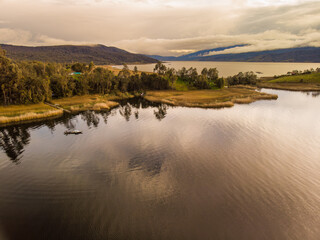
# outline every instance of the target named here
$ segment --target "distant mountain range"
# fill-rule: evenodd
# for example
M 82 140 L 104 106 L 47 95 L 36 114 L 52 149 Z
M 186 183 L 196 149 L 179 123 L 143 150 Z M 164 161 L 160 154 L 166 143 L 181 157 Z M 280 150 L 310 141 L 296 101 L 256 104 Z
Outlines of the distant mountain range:
M 48 62 L 55 62 L 68 63 L 73 62 L 90 63 L 92 60 L 96 65 L 119 64 L 128 63 L 132 64 L 137 63 L 154 63 L 158 61 L 145 55 L 130 53 L 124 50 L 114 47 L 108 47 L 103 45 L 81 46 L 72 45 L 52 46 L 31 47 L 0 44 L 1 48 L 7 51 L 7 56 L 13 59 L 18 60 L 34 60 Z
M 225 54 L 207 55 L 211 52 L 217 52 L 236 47 L 241 47 L 246 45 L 235 45 L 229 47 L 204 50 L 189 54 L 176 57 L 169 56 L 169 57 L 164 56 L 152 55 L 147 55 L 150 57 L 156 59 L 160 61 L 223 61 L 246 62 L 320 62 L 320 48 L 312 47 L 291 48 L 266 51 L 253 52 L 239 53 L 229 54 Z

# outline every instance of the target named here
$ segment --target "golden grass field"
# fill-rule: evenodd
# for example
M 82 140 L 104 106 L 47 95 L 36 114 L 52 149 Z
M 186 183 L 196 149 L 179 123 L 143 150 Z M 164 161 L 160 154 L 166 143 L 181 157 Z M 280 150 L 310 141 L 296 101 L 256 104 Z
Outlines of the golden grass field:
M 63 114 L 63 110 L 59 110 L 51 107 L 43 103 L 39 103 L 41 104 L 23 105 L 22 105 L 0 106 L 0 124 L 3 125 L 10 123 L 14 123 L 28 121 L 36 120 L 40 119 L 49 118 L 62 115 Z
M 20 105 L 0 106 L 0 125 L 6 125 L 15 123 L 20 122 L 26 122 L 61 116 L 65 110 L 69 112 L 76 112 L 90 110 L 94 110 L 98 111 L 103 110 L 109 110 L 112 108 L 116 107 L 120 104 L 111 100 L 117 100 L 126 99 L 134 96 L 126 93 L 119 93 L 116 95 L 94 95 L 76 96 L 68 98 L 64 98 L 51 101 L 51 106 L 44 103 L 27 105 Z M 56 107 L 52 106 L 56 105 Z
M 242 104 L 247 103 L 251 103 L 258 100 L 266 99 L 267 100 L 276 99 L 279 97 L 277 95 L 269 94 L 255 91 L 255 90 L 244 88 L 224 88 L 226 89 L 214 90 L 204 90 L 182 91 L 151 91 L 147 92 L 145 98 L 150 101 L 163 103 L 175 106 L 197 107 L 206 108 L 213 108 L 232 107 L 235 103 Z
M 117 100 L 125 98 L 127 98 L 131 95 L 125 94 L 119 96 L 111 95 L 99 95 L 97 94 L 95 95 L 73 96 L 73 97 L 58 99 L 52 101 L 52 103 L 62 108 L 72 112 L 82 111 L 89 110 L 108 110 L 115 107 L 119 105 L 119 103 L 110 100 Z
M 52 106 L 49 106 L 43 103 L 30 105 L 16 105 L 4 107 L 0 107 L 0 124 L 5 124 L 49 118 L 62 115 L 64 111 L 73 112 L 77 112 L 89 110 L 94 110 L 98 111 L 103 110 L 109 110 L 119 105 L 119 103 L 113 100 L 118 100 L 131 98 L 135 96 L 126 93 L 119 93 L 115 95 L 93 95 L 75 96 L 67 98 L 57 99 L 51 101 Z M 199 90 L 179 91 L 175 90 L 157 91 L 148 91 L 145 98 L 150 101 L 163 103 L 176 106 L 196 107 L 207 108 L 215 108 L 232 107 L 235 103 L 240 104 L 250 103 L 262 99 L 277 99 L 277 95 L 268 94 L 255 91 L 253 88 L 240 86 L 241 87 L 227 88 L 216 90 Z

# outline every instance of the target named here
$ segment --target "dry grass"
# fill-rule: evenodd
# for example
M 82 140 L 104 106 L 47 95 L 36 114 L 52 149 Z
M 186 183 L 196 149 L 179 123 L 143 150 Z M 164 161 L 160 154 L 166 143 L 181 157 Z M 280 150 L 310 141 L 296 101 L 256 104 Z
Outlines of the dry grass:
M 58 116 L 60 116 L 63 114 L 63 110 L 51 110 L 46 112 L 40 113 L 31 112 L 23 114 L 16 116 L 7 117 L 5 116 L 0 116 L 0 125 L 4 125 L 21 122 L 25 122 L 43 119 L 50 118 Z
M 242 88 L 226 88 L 219 90 L 207 90 L 183 91 L 152 91 L 148 92 L 145 98 L 150 101 L 163 103 L 176 106 L 196 107 L 209 108 L 215 108 L 232 107 L 236 103 L 250 103 L 258 100 L 265 99 L 277 99 L 278 96 L 270 94 L 258 92 L 250 89 Z
M 134 96 L 123 93 L 113 95 L 94 95 L 76 96 L 68 98 L 57 99 L 52 101 L 52 104 L 56 105 L 62 109 L 57 109 L 52 106 L 47 105 L 43 103 L 39 104 L 26 105 L 22 105 L 0 106 L 0 125 L 7 125 L 12 123 L 23 122 L 28 122 L 62 115 L 64 110 L 72 112 L 76 112 L 90 110 L 94 110 L 98 111 L 103 110 L 108 110 L 115 107 L 119 105 L 119 103 L 109 100 L 118 100 L 128 98 Z
M 56 105 L 62 109 L 57 109 L 52 106 L 47 105 L 43 103 L 39 104 L 26 105 L 22 105 L 0 106 L 0 125 L 6 125 L 10 123 L 24 122 L 28 120 L 28 122 L 62 115 L 64 110 L 71 112 L 76 112 L 90 110 L 94 110 L 98 111 L 103 110 L 109 110 L 119 105 L 119 103 L 110 100 L 117 100 L 126 99 L 134 96 L 126 93 L 119 93 L 112 95 L 94 95 L 76 96 L 68 98 L 57 99 L 52 101 L 52 104 Z
M 73 112 L 83 111 L 90 110 L 108 110 L 119 105 L 118 103 L 111 101 L 109 101 L 109 99 L 113 99 L 114 100 L 121 97 L 116 96 L 100 95 L 85 95 L 83 96 L 74 96 L 74 97 L 58 99 L 53 101 L 52 102 L 62 108 Z
M 28 105 L 16 105 L 4 106 L 0 106 L 0 125 L 5 125 L 12 124 L 20 122 L 26 122 L 44 119 L 59 116 L 63 114 L 63 110 L 58 110 L 42 103 L 38 104 Z
M 228 88 L 239 88 L 246 89 L 255 90 L 258 88 L 256 86 L 246 85 L 235 85 Z
M 16 105 L 4 106 L 0 106 L 0 116 L 3 117 L 13 117 L 22 115 L 28 113 L 32 112 L 35 113 L 44 113 L 55 109 L 45 104 L 41 103 L 40 104 L 22 105 Z

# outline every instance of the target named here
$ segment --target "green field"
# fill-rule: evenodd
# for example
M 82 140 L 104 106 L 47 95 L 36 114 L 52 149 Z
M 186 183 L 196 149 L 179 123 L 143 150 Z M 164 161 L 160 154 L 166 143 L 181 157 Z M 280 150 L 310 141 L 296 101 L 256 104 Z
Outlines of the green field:
M 310 74 L 305 74 L 290 76 L 286 76 L 274 79 L 268 82 L 273 83 L 320 83 L 320 73 L 312 73 Z
M 259 80 L 261 81 L 257 83 L 257 86 L 261 88 L 267 88 L 283 90 L 298 91 L 320 91 L 320 73 L 316 72 L 318 73 L 302 74 L 290 76 L 285 76 L 277 78 L 268 78 L 266 77 Z

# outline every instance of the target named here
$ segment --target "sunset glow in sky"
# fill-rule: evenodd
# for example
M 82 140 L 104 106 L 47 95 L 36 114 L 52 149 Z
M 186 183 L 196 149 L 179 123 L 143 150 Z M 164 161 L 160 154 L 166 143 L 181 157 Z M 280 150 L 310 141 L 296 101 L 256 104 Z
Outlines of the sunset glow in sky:
M 22 1 L 14 0 L 0 0 L 0 43 L 24 45 L 97 44 L 104 44 L 110 46 L 115 46 L 133 52 L 148 54 L 173 55 L 179 55 L 199 50 L 238 44 L 249 44 L 245 47 L 230 49 L 224 52 L 241 52 L 305 46 L 320 46 L 320 1 L 298 0 L 226 0 L 222 1 L 202 0 L 79 0 L 26 0 Z

